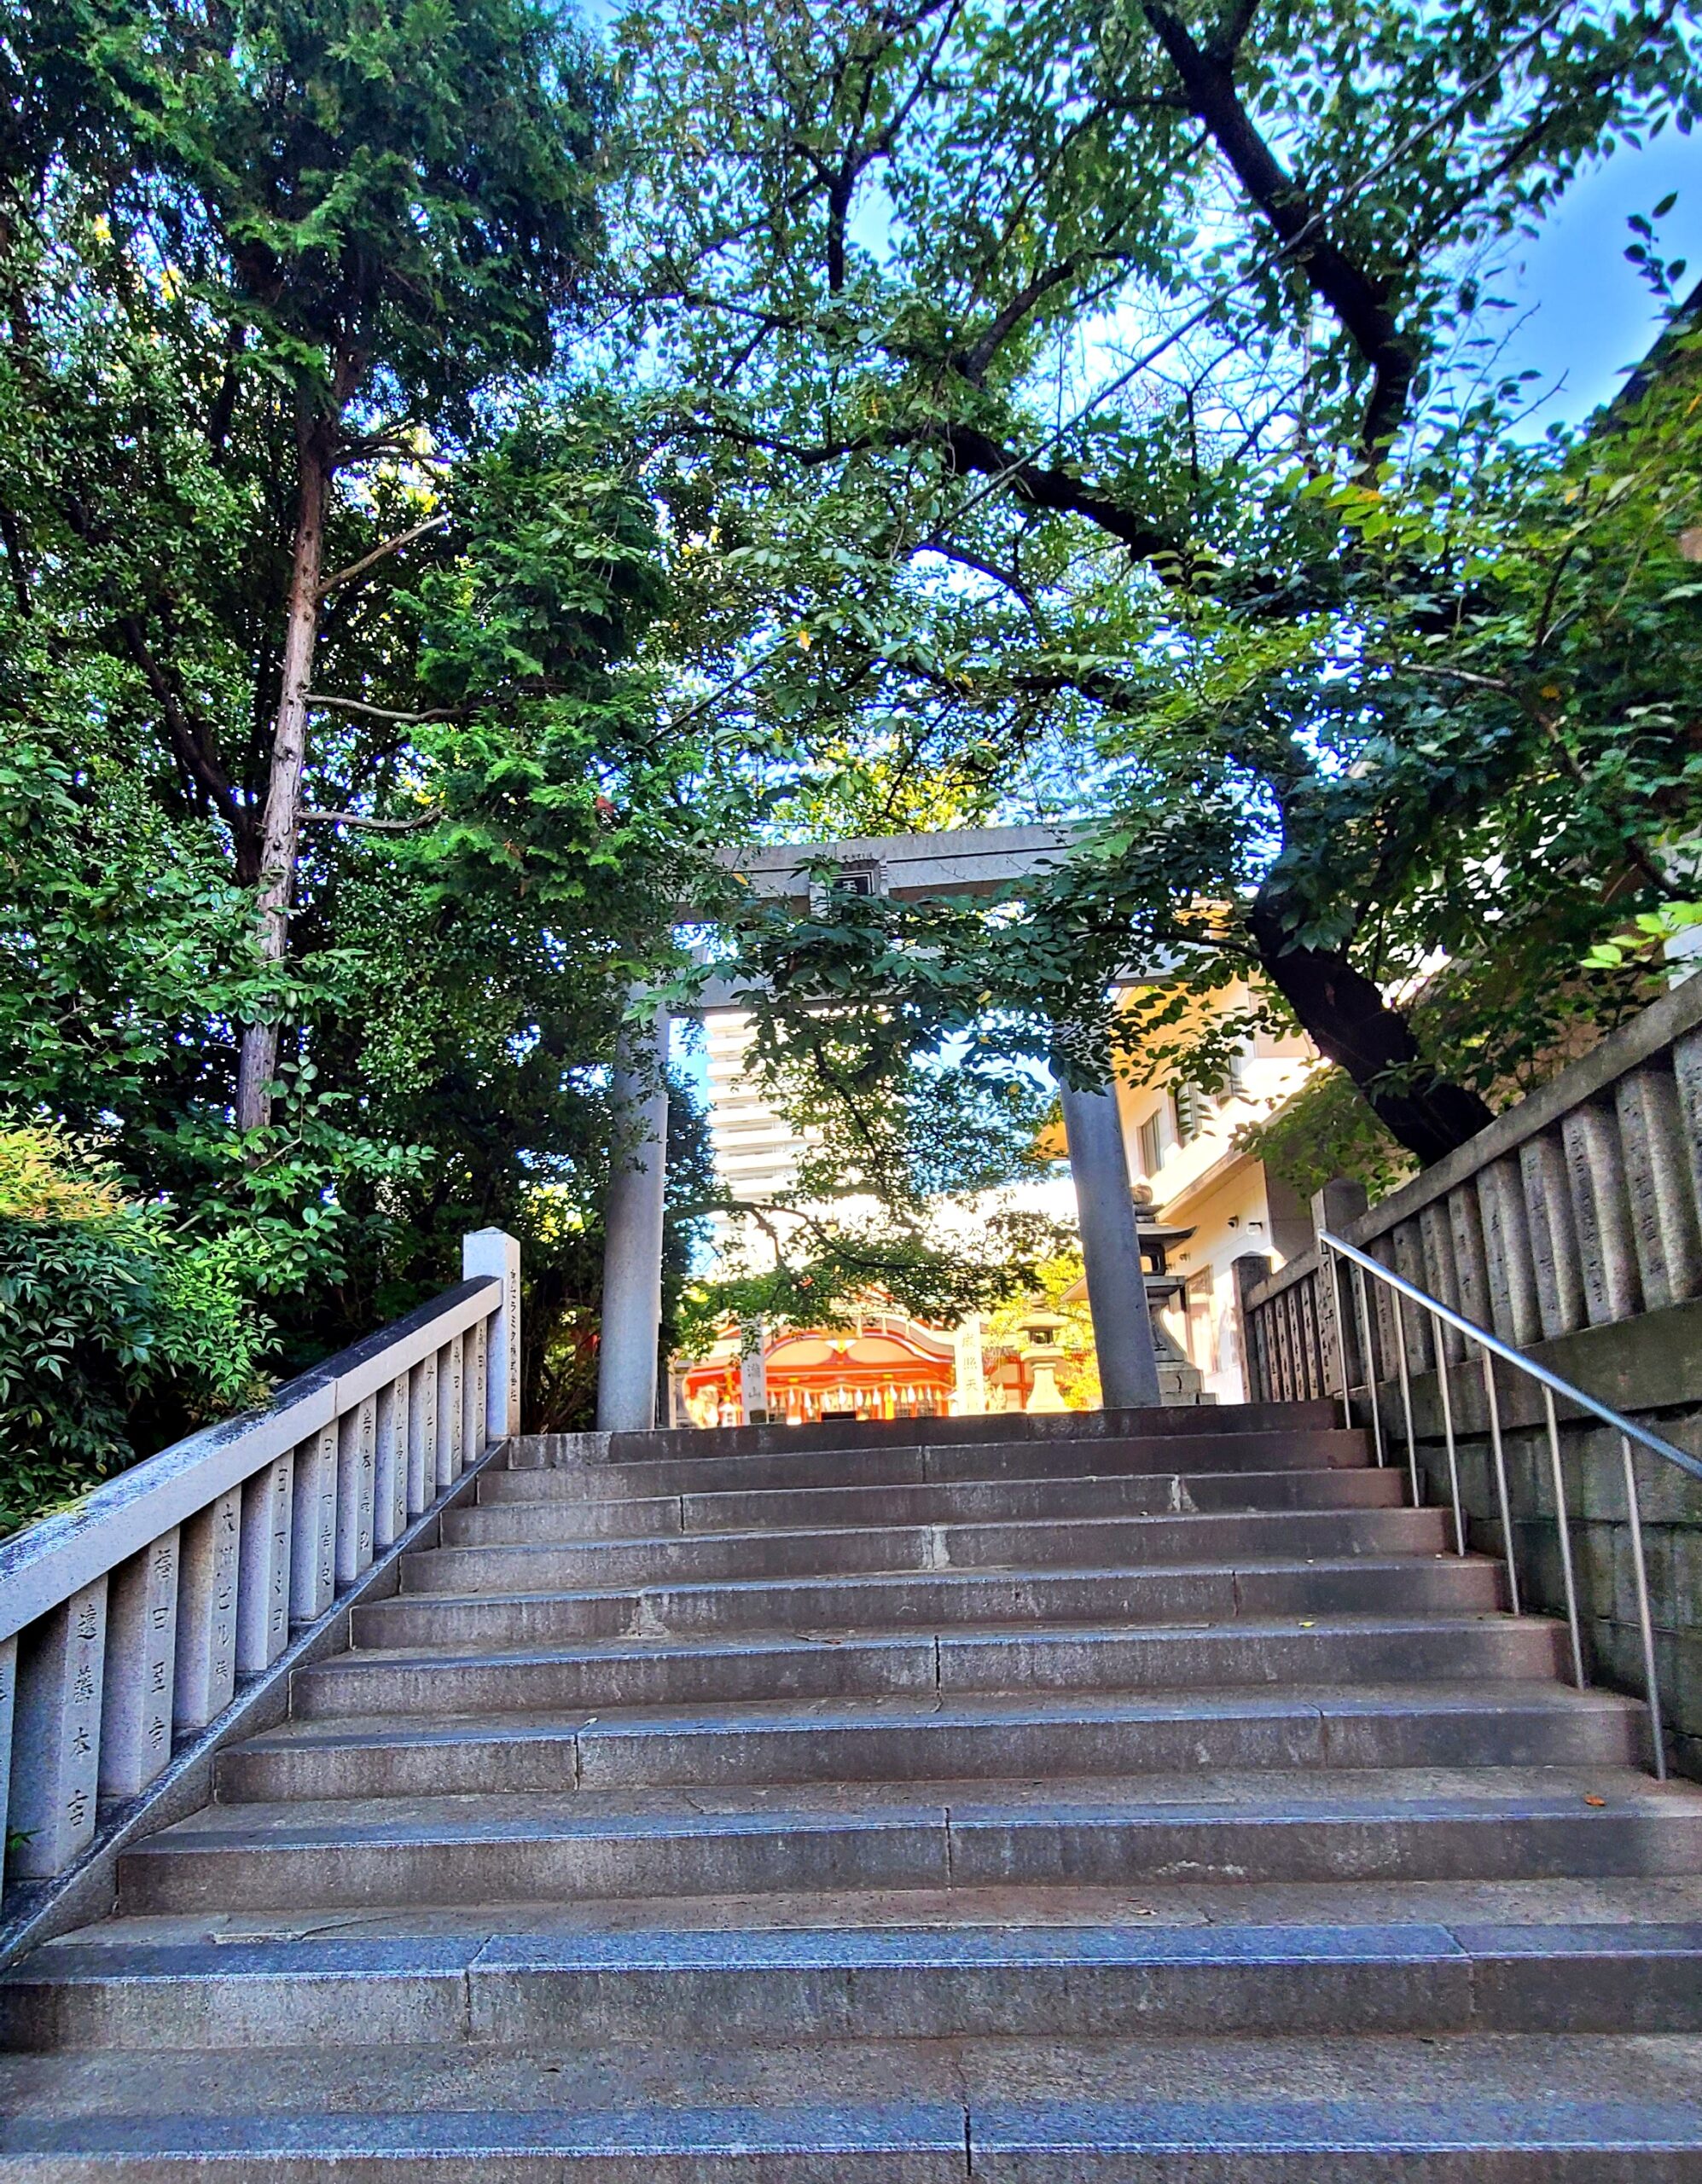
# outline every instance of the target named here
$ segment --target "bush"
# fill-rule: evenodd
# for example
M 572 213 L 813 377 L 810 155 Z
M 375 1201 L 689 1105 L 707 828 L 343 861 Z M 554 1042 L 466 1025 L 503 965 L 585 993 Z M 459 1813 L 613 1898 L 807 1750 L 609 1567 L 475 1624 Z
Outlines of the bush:
M 49 1127 L 0 1128 L 0 1532 L 9 1531 L 77 1496 L 194 1423 L 251 1402 L 264 1388 L 258 1365 L 269 1332 L 237 1281 L 229 1246 L 177 1233 L 167 1204 L 142 1205 L 125 1199 L 113 1174 Z

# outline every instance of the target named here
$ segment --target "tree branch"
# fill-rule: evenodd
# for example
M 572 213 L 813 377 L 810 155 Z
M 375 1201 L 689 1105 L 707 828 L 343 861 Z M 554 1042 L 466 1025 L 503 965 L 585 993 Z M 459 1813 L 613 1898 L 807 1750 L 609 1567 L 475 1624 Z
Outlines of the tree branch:
M 322 601 L 336 590 L 359 578 L 379 561 L 397 552 L 420 537 L 448 524 L 451 519 L 446 511 L 380 544 L 360 560 L 321 580 L 317 595 Z
M 1076 261 L 1066 258 L 1040 272 L 1003 306 L 973 346 L 952 362 L 962 376 L 979 386 L 989 364 L 1007 337 L 1050 290 L 1074 276 Z
M 1008 485 L 1015 497 L 1033 508 L 1081 515 L 1123 543 L 1138 558 L 1154 558 L 1175 553 L 1176 541 L 1122 504 L 1112 496 L 1089 484 L 1072 471 L 1060 467 L 1042 465 L 1008 450 L 980 430 L 961 423 L 932 428 L 931 435 L 943 440 L 955 470 L 985 474 Z
M 1387 444 L 1402 422 L 1416 369 L 1416 357 L 1387 304 L 1385 285 L 1330 242 L 1305 192 L 1283 168 L 1258 130 L 1237 92 L 1229 57 L 1199 47 L 1183 21 L 1159 0 L 1142 0 L 1143 13 L 1176 70 L 1196 117 L 1203 123 L 1252 201 L 1285 245 L 1315 293 L 1327 305 L 1373 373 L 1373 386 L 1361 427 L 1362 449 L 1369 456 Z
M 344 712 L 389 723 L 413 725 L 458 718 L 463 717 L 465 707 L 442 708 L 420 712 L 405 712 L 376 706 L 362 700 L 317 692 L 309 692 L 306 701 L 310 706 L 328 710 Z
M 406 833 L 415 831 L 436 822 L 443 815 L 439 809 L 434 808 L 409 819 L 385 819 L 341 810 L 301 810 L 298 815 L 299 824 L 325 823 L 380 832 Z

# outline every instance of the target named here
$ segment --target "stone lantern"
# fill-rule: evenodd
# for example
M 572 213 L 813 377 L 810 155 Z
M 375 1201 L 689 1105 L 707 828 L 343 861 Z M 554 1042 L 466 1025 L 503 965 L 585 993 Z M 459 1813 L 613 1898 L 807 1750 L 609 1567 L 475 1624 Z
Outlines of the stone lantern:
M 1068 1322 L 1064 1316 L 1040 1307 L 1026 1314 L 1019 1325 L 1028 1342 L 1025 1358 L 1032 1374 L 1032 1386 L 1025 1409 L 1030 1413 L 1063 1413 L 1068 1407 L 1056 1384 L 1056 1368 L 1065 1362 L 1066 1353 L 1056 1338 Z

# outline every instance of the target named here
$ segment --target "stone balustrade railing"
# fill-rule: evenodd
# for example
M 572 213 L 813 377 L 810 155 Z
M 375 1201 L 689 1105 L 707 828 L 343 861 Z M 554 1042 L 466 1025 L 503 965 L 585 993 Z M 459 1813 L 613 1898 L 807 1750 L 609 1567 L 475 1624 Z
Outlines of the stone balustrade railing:
M 1653 1312 L 1702 1294 L 1702 978 L 1680 985 L 1449 1156 L 1339 1228 L 1339 1233 L 1452 1308 L 1520 1348 Z M 1332 1300 L 1321 1291 L 1316 1248 L 1243 1290 L 1247 1350 L 1257 1396 L 1269 1401 L 1338 1392 Z M 1429 1333 L 1415 1316 L 1406 1335 L 1412 1371 L 1430 1369 Z M 1387 1345 L 1394 1339 L 1387 1299 L 1379 1300 Z
M 1689 1452 L 1702 1453 L 1702 976 L 1689 977 L 1451 1154 L 1368 1209 L 1333 1184 L 1315 1203 L 1315 1219 L 1465 1318 Z M 1405 1401 L 1414 1417 L 1414 1461 L 1434 1502 L 1448 1496 L 1441 1461 L 1451 1398 L 1472 1544 L 1518 1555 L 1525 1597 L 1553 1609 L 1562 1601 L 1555 1502 L 1539 1415 L 1528 1389 L 1503 1388 L 1513 1536 L 1507 1540 L 1490 1472 L 1486 1399 L 1454 1329 L 1440 1337 L 1451 1387 L 1444 1390 L 1429 1316 L 1397 1305 L 1383 1283 L 1342 1281 L 1339 1299 L 1311 1250 L 1272 1274 L 1246 1260 L 1237 1269 L 1252 1395 L 1265 1401 L 1353 1393 L 1359 1422 L 1380 1426 L 1391 1461 L 1404 1461 Z M 1640 1680 L 1626 1496 L 1617 1438 L 1586 1415 L 1561 1405 L 1564 1468 L 1593 1675 L 1635 1690 Z M 1644 1502 L 1662 1687 L 1668 1692 L 1676 1764 L 1702 1774 L 1702 1496 L 1693 1479 L 1640 1452 L 1636 1472 Z M 1399 1369 L 1403 1346 L 1410 1386 L 1403 1397 Z
M 0 1543 L 0 1818 L 7 1844 L 8 1912 L 89 1860 L 111 1815 L 134 1810 L 196 1745 L 212 1747 L 260 1681 L 280 1675 L 349 1604 L 492 1445 L 519 1432 L 519 1249 L 513 1238 L 486 1229 L 464 1240 L 462 1282 L 417 1310 L 282 1387 L 268 1407 L 211 1426 L 105 1482 L 78 1505 Z

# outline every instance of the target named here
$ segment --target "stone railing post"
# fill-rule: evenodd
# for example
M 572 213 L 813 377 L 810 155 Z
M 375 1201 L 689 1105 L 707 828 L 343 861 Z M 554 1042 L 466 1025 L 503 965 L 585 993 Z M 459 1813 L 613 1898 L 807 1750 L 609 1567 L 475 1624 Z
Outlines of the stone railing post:
M 489 1321 L 485 1432 L 491 1440 L 503 1440 L 521 1432 L 520 1255 L 518 1240 L 495 1228 L 471 1233 L 463 1239 L 462 1267 L 464 1278 L 493 1277 L 502 1284 L 502 1303 Z
M 1265 1364 L 1257 1313 L 1250 1300 L 1252 1290 L 1269 1275 L 1273 1263 L 1268 1254 L 1246 1253 L 1238 1256 L 1233 1263 L 1236 1310 L 1246 1397 L 1249 1402 L 1268 1402 L 1274 1399 Z
M 102 1693 L 105 1658 L 107 1580 L 104 1575 L 63 1602 L 27 1632 L 20 1648 L 10 1801 L 9 1866 L 24 1878 L 49 1877 L 68 1866 L 93 1838 L 96 1819 Z
M 1351 1276 L 1334 1265 L 1321 1249 L 1316 1292 L 1319 1345 L 1332 1390 L 1346 1401 L 1351 1380 L 1361 1377 L 1355 1369 L 1360 1343 Z M 1310 1208 L 1315 1235 L 1325 1231 L 1341 1235 L 1348 1224 L 1367 1211 L 1368 1194 L 1363 1183 L 1339 1176 L 1332 1179 L 1311 1197 Z

